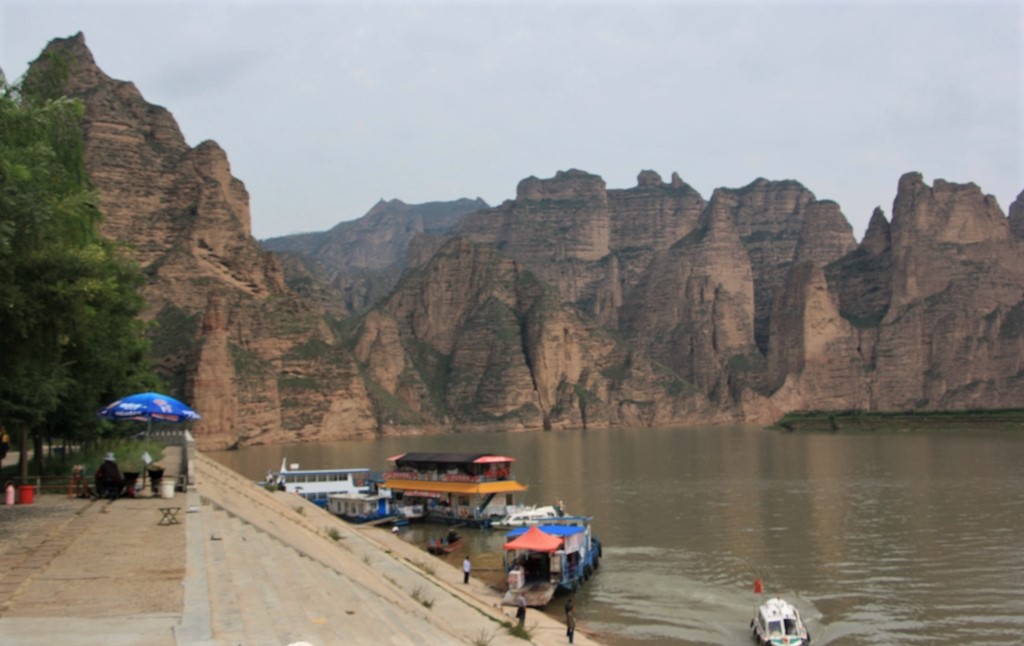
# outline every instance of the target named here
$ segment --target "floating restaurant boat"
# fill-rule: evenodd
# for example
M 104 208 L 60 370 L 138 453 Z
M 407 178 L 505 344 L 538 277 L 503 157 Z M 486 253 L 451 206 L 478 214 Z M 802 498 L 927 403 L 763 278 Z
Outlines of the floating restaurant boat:
M 489 527 L 493 520 L 506 516 L 515 506 L 514 494 L 528 490 L 525 486 L 515 481 L 510 470 L 515 458 L 485 453 L 415 453 L 409 452 L 390 457 L 389 461 L 395 463 L 395 470 L 383 474 L 383 486 L 391 491 L 395 505 L 402 508 L 422 506 L 425 519 L 429 521 L 464 524 L 473 527 Z
M 372 470 L 364 468 L 300 470 L 297 463 L 287 464 L 287 458 L 283 458 L 280 470 L 268 473 L 266 479 L 260 485 L 300 495 L 321 507 L 327 507 L 330 494 L 371 494 L 376 492 Z
M 513 530 L 507 533 L 508 542 L 503 545 L 505 570 L 508 574 L 508 590 L 501 601 L 505 605 L 515 605 L 518 597 L 523 596 L 528 606 L 543 607 L 548 603 L 557 591 L 574 591 L 587 581 L 599 566 L 602 550 L 600 541 L 592 535 L 590 517 L 575 517 L 567 516 L 542 524 Z
M 767 600 L 757 607 L 755 615 L 751 622 L 752 635 L 757 644 L 764 646 L 806 646 L 811 643 L 811 638 L 796 608 L 779 597 L 775 597 Z

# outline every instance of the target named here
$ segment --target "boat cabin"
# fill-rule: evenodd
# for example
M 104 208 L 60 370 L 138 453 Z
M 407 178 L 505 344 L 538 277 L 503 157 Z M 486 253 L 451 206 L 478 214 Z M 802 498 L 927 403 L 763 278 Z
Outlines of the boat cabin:
M 510 509 L 516 509 L 515 494 L 526 491 L 526 487 L 513 479 L 511 468 L 515 458 L 485 453 L 436 453 L 416 452 L 396 455 L 388 459 L 396 465 L 393 470 L 383 474 L 385 488 L 391 490 L 397 507 L 421 506 L 427 520 L 455 523 L 464 523 L 471 526 L 489 526 L 493 518 L 505 517 Z
M 327 507 L 329 496 L 335 494 L 375 493 L 376 488 L 372 471 L 366 468 L 324 469 L 302 470 L 297 463 L 288 464 L 286 457 L 282 462 L 280 470 L 275 472 L 269 472 L 266 479 L 262 484 L 267 487 L 300 495 L 321 507 Z
M 359 493 L 333 494 L 329 495 L 327 507 L 328 511 L 350 522 L 361 523 L 388 518 L 394 515 L 391 506 L 391 495 L 386 493 L 378 492 L 376 493 Z
M 809 643 L 810 639 L 807 631 L 796 608 L 781 598 L 771 598 L 758 607 L 756 615 L 752 623 L 752 629 L 759 642 L 773 645 L 798 646 Z
M 505 605 L 514 605 L 517 597 L 523 595 L 527 605 L 541 607 L 547 604 L 557 590 L 574 591 L 590 577 L 598 567 L 601 550 L 600 543 L 592 534 L 589 517 L 564 517 L 547 523 L 512 530 L 505 535 L 510 540 L 503 545 L 505 569 L 508 575 L 508 591 L 502 600 Z

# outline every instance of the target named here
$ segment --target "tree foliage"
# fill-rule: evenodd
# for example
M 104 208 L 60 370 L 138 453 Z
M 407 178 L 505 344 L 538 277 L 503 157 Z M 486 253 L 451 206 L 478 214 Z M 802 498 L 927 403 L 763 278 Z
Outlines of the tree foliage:
M 101 216 L 86 170 L 81 123 L 84 111 L 81 101 L 60 97 L 41 89 L 55 87 L 57 83 L 37 84 L 41 91 L 31 92 L 28 85 L 8 86 L 0 79 L 0 355 L 3 359 L 3 373 L 0 377 L 0 424 L 21 433 L 82 440 L 99 430 L 94 410 L 120 395 L 154 386 L 155 379 L 149 367 L 147 342 L 138 315 L 145 304 L 136 292 L 143 279 L 138 267 L 97 231 Z M 60 66 L 51 66 L 50 74 L 61 74 Z

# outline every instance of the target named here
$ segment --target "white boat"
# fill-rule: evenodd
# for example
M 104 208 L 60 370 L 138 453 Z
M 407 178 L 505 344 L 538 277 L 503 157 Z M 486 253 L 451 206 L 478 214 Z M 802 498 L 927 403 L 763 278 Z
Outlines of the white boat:
M 394 517 L 395 513 L 391 506 L 391 494 L 378 491 L 374 493 L 333 493 L 328 496 L 327 510 L 332 513 L 351 523 L 363 523 L 381 520 Z
M 329 496 L 333 494 L 367 494 L 376 493 L 377 489 L 374 483 L 372 471 L 367 468 L 301 470 L 297 463 L 287 464 L 287 458 L 283 458 L 280 471 L 268 472 L 266 480 L 260 483 L 263 486 L 300 495 L 321 507 L 327 507 Z
M 767 646 L 805 646 L 810 644 L 811 638 L 796 608 L 779 597 L 775 597 L 767 600 L 757 607 L 755 616 L 750 623 L 754 640 L 760 645 Z
M 549 506 L 535 506 L 522 508 L 505 516 L 498 520 L 492 522 L 492 526 L 498 528 L 511 528 L 529 526 L 551 521 L 565 516 L 560 506 L 547 505 Z

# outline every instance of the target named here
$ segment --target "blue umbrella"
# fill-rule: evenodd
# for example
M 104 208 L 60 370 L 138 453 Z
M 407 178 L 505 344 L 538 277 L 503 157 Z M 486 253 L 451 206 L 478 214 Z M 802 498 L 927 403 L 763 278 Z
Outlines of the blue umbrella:
M 100 417 L 112 420 L 146 420 L 149 427 L 154 419 L 179 423 L 191 420 L 199 420 L 201 416 L 183 403 L 169 396 L 153 392 L 149 392 L 131 395 L 118 400 L 100 409 L 96 414 Z

